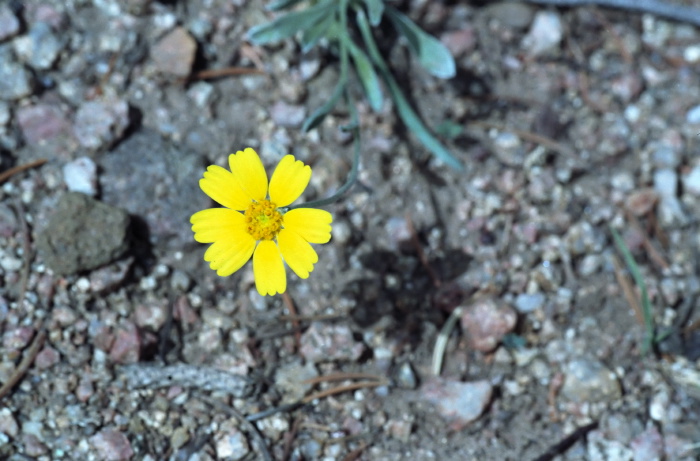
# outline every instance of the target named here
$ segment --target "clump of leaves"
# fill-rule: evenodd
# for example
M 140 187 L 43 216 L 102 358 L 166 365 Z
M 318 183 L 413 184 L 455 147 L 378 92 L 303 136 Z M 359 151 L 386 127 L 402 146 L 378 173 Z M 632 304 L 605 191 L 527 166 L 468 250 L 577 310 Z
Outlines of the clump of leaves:
M 383 18 L 387 18 L 401 35 L 405 37 L 409 47 L 419 63 L 431 74 L 439 78 L 452 78 L 455 74 L 455 62 L 449 51 L 440 41 L 425 32 L 405 15 L 382 0 L 320 0 L 309 2 L 305 8 L 297 8 L 270 22 L 253 27 L 248 31 L 248 39 L 255 44 L 267 44 L 299 34 L 302 52 L 306 52 L 316 46 L 324 38 L 337 49 L 340 60 L 340 78 L 329 100 L 311 114 L 303 124 L 305 132 L 318 125 L 335 106 L 347 89 L 350 60 L 361 83 L 370 106 L 375 111 L 380 111 L 383 102 L 382 81 L 394 102 L 397 113 L 406 126 L 436 157 L 457 170 L 462 170 L 462 165 L 425 126 L 406 98 L 377 46 L 372 29 L 380 24 Z M 303 0 L 277 0 L 268 5 L 269 10 L 276 11 L 297 7 Z M 353 12 L 360 42 L 356 41 L 348 24 L 348 12 Z

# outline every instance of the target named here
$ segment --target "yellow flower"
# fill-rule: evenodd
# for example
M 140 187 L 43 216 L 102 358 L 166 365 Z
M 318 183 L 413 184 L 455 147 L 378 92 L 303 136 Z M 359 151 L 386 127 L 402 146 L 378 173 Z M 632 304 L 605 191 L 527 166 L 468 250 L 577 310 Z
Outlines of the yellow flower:
M 289 155 L 283 157 L 277 166 L 269 182 L 263 165 L 257 153 L 250 147 L 229 156 L 230 171 L 215 165 L 209 166 L 199 183 L 202 191 L 225 208 L 206 209 L 195 213 L 190 220 L 196 242 L 211 244 L 203 257 L 220 276 L 228 276 L 238 270 L 252 257 L 256 288 L 261 295 L 272 295 L 286 291 L 285 262 L 301 279 L 306 279 L 319 258 L 310 243 L 327 243 L 330 239 L 332 216 L 327 211 L 310 208 L 285 209 L 301 195 L 307 186 L 311 176 L 311 168 Z

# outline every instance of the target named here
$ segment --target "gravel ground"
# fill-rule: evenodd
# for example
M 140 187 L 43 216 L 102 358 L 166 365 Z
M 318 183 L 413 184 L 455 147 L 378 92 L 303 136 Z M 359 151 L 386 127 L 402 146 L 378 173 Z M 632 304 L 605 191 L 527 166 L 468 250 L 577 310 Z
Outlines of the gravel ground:
M 292 40 L 261 49 L 244 41 L 245 30 L 270 18 L 261 1 L 42 0 L 0 2 L 0 171 L 28 166 L 0 180 L 0 458 L 11 460 L 397 460 L 548 460 L 697 460 L 700 440 L 700 359 L 699 262 L 700 162 L 696 154 L 700 130 L 700 30 L 647 15 L 587 7 L 555 9 L 508 2 L 399 1 L 406 12 L 449 47 L 459 65 L 456 79 L 437 81 L 411 61 L 404 43 L 383 37 L 392 66 L 429 126 L 451 126 L 454 136 L 443 138 L 467 170 L 459 174 L 433 159 L 398 123 L 388 100 L 379 114 L 359 104 L 364 149 L 358 183 L 331 211 L 335 218 L 332 242 L 318 247 L 319 262 L 309 280 L 290 277 L 288 297 L 261 298 L 255 290 L 250 265 L 228 278 L 219 278 L 202 259 L 204 247 L 193 242 L 188 216 L 212 205 L 197 184 L 207 164 L 225 165 L 229 152 L 253 146 L 269 167 L 291 152 L 315 171 L 304 199 L 328 197 L 343 184 L 350 168 L 351 142 L 338 128 L 350 118 L 340 110 L 308 134 L 299 133 L 304 118 L 327 99 L 339 75 L 334 58 L 323 49 L 302 54 Z M 651 352 L 645 350 L 646 329 L 637 301 L 639 292 L 612 238 L 616 228 L 637 262 L 651 302 L 656 336 Z M 433 350 L 447 318 L 454 319 L 439 376 L 433 373 Z M 252 72 L 206 79 L 201 71 L 235 66 Z

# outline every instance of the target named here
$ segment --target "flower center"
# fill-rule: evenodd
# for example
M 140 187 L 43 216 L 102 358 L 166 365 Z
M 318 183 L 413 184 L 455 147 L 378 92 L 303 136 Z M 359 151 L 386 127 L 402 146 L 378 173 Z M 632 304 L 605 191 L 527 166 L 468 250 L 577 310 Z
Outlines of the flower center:
M 272 240 L 279 232 L 283 222 L 282 214 L 277 209 L 276 204 L 268 200 L 263 200 L 259 202 L 253 202 L 244 213 L 248 233 L 252 235 L 255 240 Z

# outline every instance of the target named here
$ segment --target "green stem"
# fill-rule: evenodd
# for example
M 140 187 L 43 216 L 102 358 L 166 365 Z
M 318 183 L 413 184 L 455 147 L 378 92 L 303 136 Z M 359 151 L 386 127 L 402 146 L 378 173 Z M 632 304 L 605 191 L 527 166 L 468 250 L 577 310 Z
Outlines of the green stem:
M 352 167 L 347 180 L 338 190 L 335 194 L 330 197 L 287 207 L 284 211 L 288 211 L 296 208 L 319 207 L 328 205 L 337 201 L 354 185 L 358 175 L 361 147 L 359 127 L 359 120 L 356 108 L 351 102 L 347 89 L 345 92 L 346 103 L 350 109 L 352 119 L 350 124 L 340 128 L 346 131 L 352 131 L 354 140 L 354 151 Z

